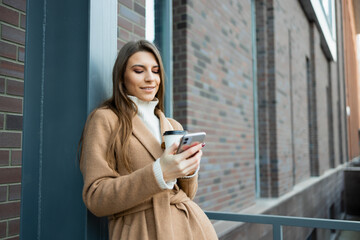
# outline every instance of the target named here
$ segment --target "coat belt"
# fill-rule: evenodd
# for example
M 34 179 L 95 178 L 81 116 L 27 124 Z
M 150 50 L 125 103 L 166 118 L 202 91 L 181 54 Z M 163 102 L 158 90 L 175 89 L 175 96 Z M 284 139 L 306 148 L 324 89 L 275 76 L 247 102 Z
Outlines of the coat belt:
M 171 219 L 171 213 L 170 207 L 166 207 L 172 205 L 173 205 L 180 210 L 184 211 L 187 217 L 189 217 L 187 209 L 183 203 L 190 200 L 184 191 L 181 190 L 176 187 L 175 192 L 168 191 L 164 191 L 160 193 L 155 195 L 152 200 L 148 200 L 132 208 L 127 210 L 120 213 L 115 214 L 109 217 L 110 219 L 114 219 L 139 212 L 144 211 L 148 209 L 153 208 L 155 219 L 155 223 L 157 235 L 157 240 L 171 240 L 173 235 L 172 224 L 165 224 L 160 220 L 165 219 Z

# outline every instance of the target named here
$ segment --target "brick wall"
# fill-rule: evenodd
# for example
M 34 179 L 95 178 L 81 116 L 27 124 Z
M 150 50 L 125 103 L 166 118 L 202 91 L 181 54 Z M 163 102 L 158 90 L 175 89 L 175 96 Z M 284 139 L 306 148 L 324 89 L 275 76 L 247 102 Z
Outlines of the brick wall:
M 291 190 L 293 185 L 298 183 L 306 179 L 310 176 L 309 171 L 309 150 L 308 146 L 309 142 L 308 134 L 307 93 L 307 76 L 306 59 L 310 56 L 309 27 L 309 23 L 298 1 L 278 1 L 275 6 L 276 14 L 275 18 L 276 26 L 282 26 L 275 29 L 276 49 L 276 69 L 278 86 L 277 93 L 280 97 L 279 112 L 278 129 L 283 129 L 283 133 L 279 136 L 282 140 L 282 145 L 278 147 L 278 151 L 282 153 L 286 165 L 279 172 L 289 172 L 281 180 L 282 189 L 280 194 Z
M 342 22 L 341 1 L 336 1 L 336 27 L 337 31 L 336 35 L 337 43 L 337 56 L 338 56 L 336 65 L 337 73 L 332 76 L 336 79 L 336 84 L 334 84 L 334 90 L 336 89 L 337 94 L 333 94 L 337 96 L 337 103 L 336 101 L 337 109 L 337 113 L 335 113 L 337 121 L 335 128 L 337 131 L 338 140 L 336 144 L 339 150 L 338 155 L 338 163 L 342 163 L 346 161 L 347 152 L 346 143 L 347 136 L 346 123 L 346 119 L 344 115 L 345 111 L 345 103 L 344 88 L 345 88 L 344 69 L 343 41 Z
M 308 74 L 307 78 L 308 98 L 307 96 L 308 104 L 308 112 L 309 134 L 309 142 L 310 172 L 311 176 L 319 176 L 319 169 L 318 146 L 318 139 L 317 122 L 316 101 L 317 97 L 316 92 L 316 78 L 315 73 L 316 69 L 315 58 L 315 52 L 314 48 L 315 48 L 314 38 L 316 27 L 314 23 L 310 23 L 309 33 L 310 35 L 310 55 L 308 59 L 308 64 L 307 68 Z
M 219 210 L 230 209 L 243 209 L 246 204 L 234 204 L 240 200 L 250 204 L 254 199 L 254 181 L 253 166 L 254 151 L 249 151 L 253 146 L 253 118 L 251 78 L 251 57 L 251 15 L 250 4 L 240 4 L 228 1 L 216 6 L 213 2 L 207 2 L 205 7 L 201 1 L 174 1 L 173 9 L 174 25 L 174 90 L 175 118 L 179 120 L 188 131 L 204 130 L 208 133 L 207 144 L 200 173 L 199 190 L 196 200 L 203 209 Z M 334 86 L 338 78 L 338 70 L 335 63 L 329 63 L 321 47 L 319 30 L 314 23 L 310 23 L 299 1 L 283 1 L 256 1 L 256 15 L 258 103 L 261 193 L 261 197 L 279 197 L 291 191 L 295 185 L 309 178 L 311 174 L 310 167 L 314 170 L 313 175 L 321 175 L 325 170 L 330 168 L 330 154 L 336 163 L 340 163 L 339 150 L 334 144 L 342 145 L 334 138 L 339 135 L 335 130 L 340 121 L 334 119 L 341 110 L 336 102 L 340 97 Z M 245 181 L 250 183 L 238 193 L 246 196 L 238 200 L 230 186 L 236 187 Z M 238 182 L 227 182 L 227 175 L 241 180 Z M 248 169 L 242 165 L 248 158 L 250 163 Z M 233 125 L 233 118 L 239 120 Z M 232 195 L 237 201 L 230 201 Z M 227 16 L 220 21 L 220 16 Z M 232 171 L 227 170 L 232 166 Z
M 308 20 L 298 1 L 256 1 L 258 78 L 259 127 L 260 137 L 259 141 L 261 172 L 261 197 L 277 197 L 292 190 L 294 185 L 308 178 L 312 168 L 312 175 L 320 175 L 327 169 L 340 162 L 339 151 L 335 144 L 340 145 L 338 140 L 334 138 L 340 134 L 336 131 L 338 124 L 338 119 L 334 120 L 340 110 L 336 100 L 340 97 L 334 86 L 338 78 L 338 71 L 336 64 L 327 59 L 320 44 L 321 36 L 318 28 Z
M 0 4 L 0 239 L 19 239 L 20 211 L 21 177 L 21 160 L 22 116 L 24 76 L 24 55 L 25 33 L 25 19 L 26 3 L 22 0 L 3 0 Z
M 118 0 L 118 51 L 127 41 L 134 41 L 145 38 L 145 0 Z
M 250 1 L 224 1 L 220 3 L 216 1 L 173 1 L 173 13 L 174 23 L 173 27 L 174 63 L 174 117 L 182 123 L 185 128 L 191 132 L 198 131 L 207 131 L 206 144 L 200 170 L 199 189 L 195 200 L 203 209 L 236 211 L 252 204 L 255 196 L 254 171 L 254 131 L 253 108 L 251 21 L 251 8 Z
M 258 101 L 259 154 L 260 162 L 260 180 L 261 178 L 260 193 L 260 197 L 268 197 L 277 196 L 277 183 L 276 176 L 272 176 L 277 174 L 277 151 L 276 147 L 277 145 L 275 117 L 276 119 L 276 112 L 274 94 L 275 87 L 274 64 L 274 36 L 273 5 L 273 1 L 256 1 L 256 14 L 257 62 L 257 79 Z
M 275 101 L 274 106 L 276 109 L 276 119 L 275 117 L 277 143 L 276 147 L 277 155 L 277 171 L 276 175 L 277 189 L 277 196 L 280 196 L 292 189 L 293 181 L 292 176 L 293 178 L 293 143 L 294 129 L 292 125 L 294 120 L 293 115 L 294 113 L 293 108 L 297 102 L 293 102 L 294 96 L 293 84 L 297 83 L 294 79 L 294 68 L 293 61 L 296 61 L 296 56 L 290 56 L 294 54 L 293 48 L 294 43 L 289 41 L 295 33 L 290 26 L 283 23 L 285 22 L 298 23 L 295 21 L 291 21 L 291 14 L 284 9 L 290 9 L 291 5 L 288 7 L 290 1 L 274 1 L 273 7 L 274 7 L 273 13 L 274 29 L 268 29 L 274 31 L 274 60 L 275 62 L 273 71 L 275 76 L 275 87 L 274 91 L 275 97 L 271 100 Z M 299 9 L 297 2 L 293 2 L 296 8 L 290 11 L 295 11 Z M 300 135 L 295 138 L 300 139 Z
M 328 120 L 327 91 L 329 74 L 328 67 L 328 61 L 325 56 L 320 46 L 320 35 L 317 29 L 314 32 L 314 39 L 313 39 L 315 47 L 314 49 L 315 61 L 316 69 L 315 69 L 316 103 L 317 123 L 318 139 L 318 150 L 319 172 L 320 176 L 325 170 L 329 168 L 329 149 Z

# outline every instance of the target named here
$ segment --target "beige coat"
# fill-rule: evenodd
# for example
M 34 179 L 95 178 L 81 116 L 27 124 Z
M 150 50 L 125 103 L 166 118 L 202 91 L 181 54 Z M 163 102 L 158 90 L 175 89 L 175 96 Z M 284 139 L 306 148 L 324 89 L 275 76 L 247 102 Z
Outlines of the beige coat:
M 153 172 L 154 161 L 162 155 L 163 151 L 159 143 L 146 127 L 138 116 L 133 117 L 133 132 L 130 138 L 129 150 L 131 158 L 131 165 L 134 170 L 130 175 L 119 158 L 117 164 L 118 172 L 113 171 L 108 165 L 105 159 L 109 139 L 117 124 L 117 117 L 110 109 L 99 109 L 92 113 L 87 120 L 84 132 L 83 151 L 80 165 L 84 180 L 83 199 L 88 209 L 97 216 L 109 216 L 109 239 L 135 239 L 148 240 L 152 239 L 165 240 L 178 240 L 182 239 L 205 240 L 217 239 L 215 231 L 207 217 L 197 204 L 192 201 L 197 191 L 197 176 L 189 179 L 179 179 L 173 190 L 162 190 L 158 184 Z M 157 109 L 156 114 L 160 118 L 161 132 L 173 129 L 182 129 L 181 125 L 173 119 L 166 119 L 163 113 Z

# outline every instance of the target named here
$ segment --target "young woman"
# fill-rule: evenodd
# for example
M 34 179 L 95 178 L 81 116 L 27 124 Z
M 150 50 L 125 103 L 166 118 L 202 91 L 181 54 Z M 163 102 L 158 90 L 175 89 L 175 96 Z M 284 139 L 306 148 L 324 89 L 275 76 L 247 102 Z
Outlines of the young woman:
M 175 154 L 177 143 L 165 150 L 161 147 L 163 140 L 162 134 L 168 130 L 182 130 L 182 126 L 177 121 L 165 117 L 163 113 L 164 81 L 164 70 L 159 52 L 153 44 L 144 40 L 136 42 L 129 42 L 120 50 L 113 69 L 113 95 L 98 108 L 89 115 L 81 141 L 82 145 L 80 165 L 84 180 L 83 199 L 88 209 L 97 216 L 109 216 L 109 239 L 148 239 L 169 240 L 184 239 L 205 240 L 218 239 L 211 223 L 199 206 L 192 201 L 196 193 L 197 187 L 197 174 L 202 154 L 203 145 L 199 144 L 188 149 L 180 154 Z

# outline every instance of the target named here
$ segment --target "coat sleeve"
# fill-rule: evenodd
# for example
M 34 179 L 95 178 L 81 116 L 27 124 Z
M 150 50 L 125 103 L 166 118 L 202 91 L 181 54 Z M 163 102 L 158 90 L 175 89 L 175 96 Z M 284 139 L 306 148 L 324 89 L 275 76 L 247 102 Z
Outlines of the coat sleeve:
M 106 160 L 106 154 L 111 134 L 114 129 L 116 121 L 111 110 L 101 109 L 91 114 L 87 121 L 84 131 L 80 168 L 83 175 L 84 182 L 83 193 L 83 199 L 85 204 L 90 211 L 97 216 L 107 216 L 121 212 L 131 208 L 152 197 L 153 195 L 162 191 L 155 178 L 152 163 L 127 175 L 121 176 L 115 171 L 110 168 Z
M 198 175 L 197 173 L 194 177 L 190 178 L 178 178 L 177 181 L 179 188 L 183 190 L 191 200 L 193 200 L 196 194 L 198 187 Z M 183 128 L 181 124 L 180 123 L 173 119 L 169 118 L 169 121 L 175 130 L 183 130 Z

